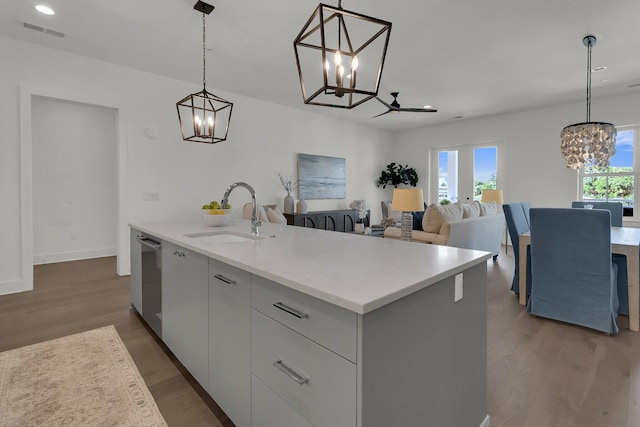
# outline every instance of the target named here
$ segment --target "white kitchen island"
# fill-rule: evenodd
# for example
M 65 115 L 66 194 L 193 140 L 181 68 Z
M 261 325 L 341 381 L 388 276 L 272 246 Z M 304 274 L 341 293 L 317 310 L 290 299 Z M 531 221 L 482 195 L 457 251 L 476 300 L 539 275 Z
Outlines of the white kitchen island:
M 234 220 L 226 227 L 208 227 L 199 221 L 178 221 L 131 224 L 133 241 L 140 231 L 162 240 L 162 340 L 238 426 L 314 426 L 349 427 L 406 426 L 487 427 L 486 330 L 486 262 L 490 253 L 456 248 L 264 223 L 258 239 L 249 239 L 250 221 Z M 132 247 L 132 304 L 141 312 L 140 283 L 137 251 Z M 462 282 L 463 298 L 454 303 L 456 275 Z M 230 233 L 208 239 L 209 233 Z

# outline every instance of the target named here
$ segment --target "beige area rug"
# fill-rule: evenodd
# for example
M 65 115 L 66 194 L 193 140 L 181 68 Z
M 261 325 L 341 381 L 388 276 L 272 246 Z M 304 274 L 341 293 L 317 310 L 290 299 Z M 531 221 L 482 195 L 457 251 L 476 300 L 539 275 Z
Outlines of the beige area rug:
M 0 353 L 0 427 L 28 426 L 163 426 L 167 425 L 125 346 L 112 325 Z

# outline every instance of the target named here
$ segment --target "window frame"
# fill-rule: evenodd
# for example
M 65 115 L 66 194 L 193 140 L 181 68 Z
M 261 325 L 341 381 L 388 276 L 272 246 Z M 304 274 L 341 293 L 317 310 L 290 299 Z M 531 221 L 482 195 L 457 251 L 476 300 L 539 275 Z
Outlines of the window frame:
M 584 201 L 584 178 L 591 177 L 605 177 L 609 180 L 609 177 L 628 176 L 633 176 L 633 206 L 631 215 L 628 215 L 629 208 L 625 208 L 624 219 L 632 221 L 638 221 L 640 217 L 639 213 L 640 209 L 637 209 L 638 199 L 640 170 L 638 150 L 639 137 L 640 129 L 640 125 L 627 125 L 623 126 L 616 126 L 616 132 L 633 130 L 633 170 L 630 172 L 607 172 L 585 173 L 585 167 L 579 168 L 578 179 L 578 200 Z M 608 184 L 607 187 L 607 196 L 603 201 L 609 201 Z

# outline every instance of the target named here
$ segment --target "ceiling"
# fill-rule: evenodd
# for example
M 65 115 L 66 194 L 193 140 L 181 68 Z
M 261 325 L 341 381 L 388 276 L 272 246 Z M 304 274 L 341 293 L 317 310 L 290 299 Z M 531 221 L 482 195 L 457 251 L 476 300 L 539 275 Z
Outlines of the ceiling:
M 587 50 L 582 43 L 584 35 L 593 34 L 599 39 L 592 55 L 592 67 L 607 66 L 607 70 L 593 74 L 593 98 L 639 90 L 628 86 L 640 83 L 640 24 L 640 0 L 539 0 L 535 1 L 491 0 L 343 0 L 342 8 L 393 22 L 393 26 L 379 96 L 391 102 L 389 92 L 400 91 L 399 103 L 404 107 L 421 107 L 428 103 L 438 109 L 438 113 L 404 113 L 370 118 L 386 109 L 374 99 L 352 110 L 304 105 L 295 64 L 293 40 L 318 4 L 318 0 L 207 0 L 216 8 L 207 18 L 207 88 L 213 92 L 219 89 L 393 131 L 585 100 Z M 193 9 L 196 0 L 0 0 L 0 34 L 10 37 L 194 83 L 197 90 L 202 85 L 202 15 Z M 25 22 L 65 33 L 63 38 L 23 28 Z M 52 7 L 57 15 L 47 17 L 35 11 L 34 6 L 41 3 Z M 593 120 L 607 120 L 598 116 L 597 101 L 593 101 Z M 576 122 L 584 119 L 586 109 L 576 111 Z

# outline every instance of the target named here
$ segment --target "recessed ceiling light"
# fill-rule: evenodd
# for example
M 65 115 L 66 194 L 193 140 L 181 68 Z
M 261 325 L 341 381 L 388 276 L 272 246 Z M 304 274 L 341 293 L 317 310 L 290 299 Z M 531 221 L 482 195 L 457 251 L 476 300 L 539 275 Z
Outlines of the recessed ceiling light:
M 592 68 L 591 72 L 600 72 L 605 70 L 608 68 L 605 66 L 600 66 L 598 67 Z
M 600 82 L 602 83 L 606 83 L 610 80 L 607 79 L 604 79 Z
M 34 7 L 36 8 L 35 9 L 41 13 L 48 15 L 54 15 L 55 13 L 55 11 L 49 7 L 44 5 L 38 5 Z
M 430 105 L 426 105 L 422 108 L 429 109 L 433 107 Z

